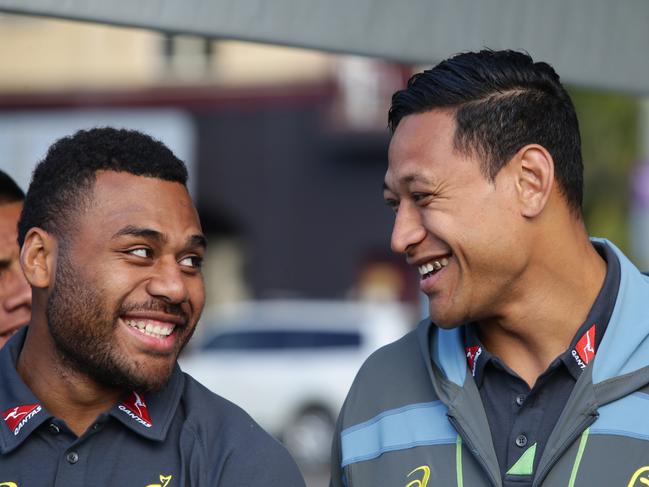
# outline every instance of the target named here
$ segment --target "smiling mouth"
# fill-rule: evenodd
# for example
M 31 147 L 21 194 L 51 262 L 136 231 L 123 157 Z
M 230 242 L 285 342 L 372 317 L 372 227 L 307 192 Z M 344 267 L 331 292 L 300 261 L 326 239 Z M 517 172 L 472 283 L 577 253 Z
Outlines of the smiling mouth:
M 432 260 L 425 264 L 418 266 L 418 272 L 419 270 L 421 280 L 424 280 L 433 275 L 448 265 L 450 258 L 444 257 L 438 259 Z
M 160 339 L 165 338 L 172 334 L 176 327 L 176 325 L 169 323 L 164 323 L 156 322 L 155 324 L 147 320 L 141 320 L 127 319 L 123 321 L 129 326 L 141 333 L 145 335 Z

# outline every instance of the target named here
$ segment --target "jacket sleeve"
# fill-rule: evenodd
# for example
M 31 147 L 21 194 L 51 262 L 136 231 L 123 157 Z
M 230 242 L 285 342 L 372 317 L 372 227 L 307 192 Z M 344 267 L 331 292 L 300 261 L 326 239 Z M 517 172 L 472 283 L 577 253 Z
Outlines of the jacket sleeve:
M 342 421 L 344 407 L 340 414 L 336 426 L 332 443 L 331 464 L 330 468 L 331 470 L 331 474 L 329 487 L 350 487 L 346 478 L 345 472 L 341 465 L 342 463 L 341 441 Z

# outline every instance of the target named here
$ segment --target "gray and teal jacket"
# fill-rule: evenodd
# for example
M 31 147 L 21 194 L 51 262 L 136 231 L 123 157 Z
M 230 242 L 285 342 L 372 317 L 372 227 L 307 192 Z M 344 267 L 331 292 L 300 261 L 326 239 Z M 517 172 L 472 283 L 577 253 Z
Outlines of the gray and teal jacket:
M 450 487 L 502 486 L 500 470 L 493 446 L 488 422 L 477 387 L 467 365 L 462 329 L 443 330 L 425 320 L 413 332 L 374 353 L 360 369 L 339 416 L 333 448 L 331 487 Z M 644 275 L 610 242 L 600 241 L 614 249 L 620 261 L 621 275 L 619 290 L 612 315 L 596 356 L 578 380 L 549 439 L 533 476 L 533 485 L 548 487 L 636 486 L 649 485 L 649 277 Z M 525 464 L 519 470 L 525 472 Z

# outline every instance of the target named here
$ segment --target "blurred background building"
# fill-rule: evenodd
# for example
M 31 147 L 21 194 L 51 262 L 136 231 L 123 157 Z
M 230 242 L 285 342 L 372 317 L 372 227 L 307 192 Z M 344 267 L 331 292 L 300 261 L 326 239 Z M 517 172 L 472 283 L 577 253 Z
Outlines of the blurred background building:
M 391 95 L 417 67 L 369 58 L 329 54 L 318 51 L 188 36 L 70 21 L 5 14 L 0 16 L 0 165 L 27 186 L 31 170 L 52 141 L 81 127 L 113 125 L 142 129 L 165 141 L 189 164 L 192 190 L 212 243 L 206 270 L 211 305 L 234 300 L 276 297 L 343 298 L 351 296 L 417 302 L 416 278 L 388 253 L 391 214 L 381 203 L 381 183 L 386 164 L 386 113 Z M 646 246 L 646 171 L 640 163 L 649 151 L 642 147 L 641 102 L 633 95 L 572 88 L 583 134 L 586 171 L 585 214 L 591 233 L 611 238 L 645 267 L 649 268 Z
M 380 303 L 399 306 L 399 321 L 413 326 L 421 312 L 417 274 L 388 249 L 393 214 L 382 202 L 381 186 L 387 162 L 387 110 L 391 96 L 420 66 L 367 57 L 334 54 L 317 51 L 46 18 L 0 14 L 0 167 L 14 176 L 26 189 L 32 169 L 54 140 L 82 128 L 105 125 L 139 129 L 164 141 L 189 165 L 191 189 L 210 243 L 205 267 L 208 301 L 204 327 L 234 322 L 220 317 L 228 305 L 280 298 L 293 316 L 300 317 L 311 301 Z M 584 211 L 590 233 L 613 240 L 641 267 L 649 271 L 649 105 L 637 93 L 648 93 L 649 87 L 621 92 L 596 90 L 572 85 L 570 89 L 581 122 L 586 182 Z M 338 411 L 320 409 L 311 401 L 295 414 L 300 436 L 321 442 Z M 344 347 L 358 346 L 363 334 L 346 336 Z M 324 337 L 320 319 L 316 336 Z
M 164 35 L 149 31 L 3 14 L 0 18 L 0 150 L 0 166 L 9 171 L 26 187 L 33 167 L 53 140 L 86 126 L 113 125 L 141 129 L 165 141 L 189 164 L 192 191 L 210 238 L 210 253 L 206 268 L 210 305 L 234 300 L 279 297 L 340 298 L 353 296 L 416 301 L 416 282 L 388 252 L 391 213 L 380 203 L 388 137 L 385 116 L 391 93 L 403 84 L 413 68 L 368 58 L 337 56 L 320 52 L 230 41 L 214 41 L 197 37 Z

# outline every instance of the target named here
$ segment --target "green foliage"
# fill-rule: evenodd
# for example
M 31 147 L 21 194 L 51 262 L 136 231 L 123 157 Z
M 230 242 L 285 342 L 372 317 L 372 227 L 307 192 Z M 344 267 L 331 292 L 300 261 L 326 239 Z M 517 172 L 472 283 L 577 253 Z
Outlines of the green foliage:
M 637 99 L 631 96 L 581 89 L 570 89 L 569 91 L 575 105 L 580 124 L 585 174 L 584 216 L 590 235 L 609 238 L 625 251 L 629 252 L 629 185 L 631 169 L 638 159 L 638 132 L 639 104 Z

